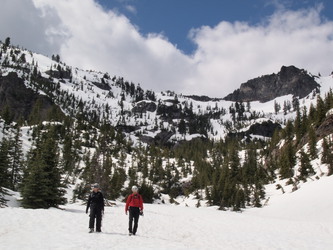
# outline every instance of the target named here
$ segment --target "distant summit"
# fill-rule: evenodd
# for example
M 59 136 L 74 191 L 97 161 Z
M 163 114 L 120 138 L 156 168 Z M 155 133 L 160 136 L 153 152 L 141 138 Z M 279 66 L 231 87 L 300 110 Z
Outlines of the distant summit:
M 225 97 L 224 100 L 231 101 L 245 102 L 250 101 L 255 101 L 266 102 L 274 99 L 278 97 L 291 94 L 300 98 L 304 98 L 309 94 L 315 89 L 319 87 L 318 83 L 315 81 L 314 77 L 309 75 L 305 70 L 296 68 L 295 66 L 282 66 L 280 72 L 276 74 L 266 75 L 256 78 L 250 80 L 245 83 L 241 84 L 240 88 Z

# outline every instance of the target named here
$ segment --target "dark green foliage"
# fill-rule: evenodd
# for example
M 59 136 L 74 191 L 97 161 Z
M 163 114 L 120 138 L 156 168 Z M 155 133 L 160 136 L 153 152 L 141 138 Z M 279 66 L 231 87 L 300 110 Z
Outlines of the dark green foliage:
M 294 128 L 295 126 L 296 142 L 298 143 L 301 139 L 303 135 L 302 130 L 302 119 L 301 114 L 299 110 L 299 107 L 296 112 L 296 116 L 295 123 Z
M 317 137 L 314 129 L 312 125 L 311 127 L 310 125 L 308 134 L 309 136 L 309 150 L 311 158 L 311 159 L 315 159 L 317 156 L 317 150 L 316 145 L 317 141 Z
M 13 115 L 8 105 L 6 105 L 1 113 L 1 116 L 4 120 L 6 125 L 8 125 L 12 123 L 13 121 Z
M 179 124 L 178 127 L 179 133 L 182 134 L 186 134 L 186 124 L 184 120 L 185 119 L 182 119 Z
M 10 161 L 9 160 L 9 142 L 5 139 L 3 139 L 0 143 L 0 207 L 4 207 L 6 205 L 6 201 L 4 198 L 4 196 L 6 193 L 3 187 L 9 187 L 10 184 L 9 179 L 10 175 L 8 170 L 9 168 Z
M 315 121 L 318 126 L 324 119 L 326 115 L 327 110 L 325 106 L 325 104 L 323 100 L 319 95 L 317 98 L 316 113 L 316 117 L 315 115 L 316 120 Z
M 5 45 L 7 47 L 11 46 L 10 45 L 10 37 L 7 37 L 5 40 L 4 46 Z
M 151 203 L 153 202 L 154 194 L 154 190 L 152 186 L 147 184 L 145 182 L 143 183 L 142 184 L 139 190 L 139 191 L 142 197 L 144 202 L 147 203 Z
M 294 171 L 293 169 L 296 163 L 295 150 L 295 149 L 292 142 L 286 142 L 286 144 L 283 148 L 279 159 L 280 173 L 280 178 L 283 179 L 293 177 L 294 173 Z
M 110 192 L 109 198 L 111 199 L 115 199 L 119 197 L 125 181 L 126 181 L 126 173 L 124 169 L 120 168 L 115 168 L 112 176 L 110 181 L 111 185 L 109 192 Z
M 63 196 L 65 192 L 62 183 L 59 169 L 58 152 L 56 137 L 54 128 L 51 127 L 47 133 L 38 138 L 35 147 L 29 153 L 26 170 L 24 174 L 23 184 L 21 193 L 23 198 L 22 201 L 22 206 L 26 208 L 42 208 L 57 207 L 65 203 L 67 201 Z
M 9 153 L 11 158 L 10 167 L 10 188 L 13 190 L 17 191 L 20 183 L 21 183 L 23 168 L 24 160 L 22 148 L 21 133 L 20 128 L 16 126 L 16 129 L 14 137 L 11 141 L 10 146 L 10 151 Z
M 300 180 L 306 181 L 307 177 L 308 177 L 311 175 L 315 174 L 314 170 L 310 162 L 310 160 L 309 155 L 302 150 L 300 153 L 300 163 L 299 176 L 298 176 Z
M 323 151 L 321 160 L 323 164 L 324 163 L 327 164 L 329 169 L 328 174 L 328 175 L 332 175 L 333 173 L 333 145 L 332 141 L 325 138 L 324 137 L 322 145 Z
M 8 205 L 6 204 L 7 200 L 5 199 L 5 195 L 7 195 L 7 193 L 4 189 L 4 188 L 0 186 L 0 208 L 6 207 Z
M 0 186 L 9 188 L 10 186 L 10 174 L 9 170 L 10 164 L 10 154 L 9 156 L 10 150 L 10 142 L 5 138 L 4 137 L 0 143 Z

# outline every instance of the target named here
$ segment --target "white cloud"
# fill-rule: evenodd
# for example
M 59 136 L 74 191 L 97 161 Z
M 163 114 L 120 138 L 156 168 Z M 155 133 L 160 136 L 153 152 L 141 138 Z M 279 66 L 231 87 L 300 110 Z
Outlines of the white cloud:
M 131 5 L 125 5 L 125 9 L 131 13 L 133 14 L 137 14 L 137 10 L 136 10 L 135 6 Z
M 247 23 L 236 22 L 232 23 L 223 21 L 213 28 L 205 26 L 194 29 L 190 32 L 190 37 L 197 46 L 197 50 L 191 55 L 185 55 L 172 44 L 162 34 L 151 34 L 144 36 L 140 33 L 137 27 L 130 22 L 128 18 L 112 10 L 106 11 L 92 0 L 33 0 L 34 6 L 26 0 L 5 0 L 6 11 L 1 8 L 0 13 L 0 33 L 4 33 L 4 20 L 10 20 L 15 28 L 11 33 L 16 35 L 15 40 L 24 46 L 50 55 L 60 53 L 62 60 L 71 65 L 89 69 L 107 71 L 112 75 L 123 76 L 128 80 L 138 83 L 145 89 L 152 89 L 157 91 L 169 89 L 188 94 L 208 95 L 214 97 L 224 97 L 248 79 L 278 71 L 282 65 L 294 65 L 308 70 L 314 73 L 328 74 L 333 68 L 331 57 L 333 53 L 333 22 L 323 20 L 320 16 L 321 6 L 310 9 L 297 11 L 290 11 L 280 8 L 276 13 L 259 24 L 252 26 Z M 33 35 L 17 38 L 19 33 L 27 29 Z M 15 11 L 21 14 L 17 21 L 11 16 Z M 4 11 L 9 13 L 3 18 Z M 39 46 L 31 46 L 36 42 Z
M 52 9 L 59 16 L 69 33 L 68 38 L 63 41 L 60 52 L 62 59 L 69 64 L 88 69 L 93 69 L 110 72 L 119 76 L 123 76 L 127 79 L 137 83 L 141 83 L 144 88 L 157 90 L 176 89 L 190 70 L 191 60 L 188 56 L 184 55 L 178 50 L 162 36 L 158 34 L 151 34 L 145 37 L 140 34 L 134 25 L 123 15 L 118 14 L 112 11 L 106 12 L 98 5 L 91 0 L 70 0 L 72 1 L 60 0 L 56 1 L 50 0 L 34 0 L 36 6 L 44 11 Z
M 42 53 L 46 55 L 53 51 L 57 51 L 60 49 L 62 40 L 65 38 L 64 35 L 65 30 L 63 26 L 61 26 L 61 21 L 56 14 L 52 12 L 47 16 L 42 15 L 41 11 L 35 7 L 32 1 L 28 0 L 4 0 L 1 2 L 0 15 L 0 39 L 3 40 L 7 37 L 10 37 L 13 44 L 22 46 L 28 49 Z
M 333 22 L 323 21 L 320 17 L 321 6 L 312 9 L 296 11 L 279 11 L 272 16 L 263 23 L 256 26 L 251 26 L 246 23 L 234 22 L 236 23 L 222 22 L 215 27 L 202 27 L 192 31 L 191 36 L 193 41 L 199 46 L 194 55 L 196 63 L 196 72 L 195 79 L 191 79 L 192 82 L 205 82 L 200 90 L 209 89 L 209 95 L 224 96 L 240 85 L 241 83 L 258 76 L 278 71 L 282 65 L 294 65 L 301 68 L 304 68 L 315 74 L 319 72 L 327 74 L 331 71 L 333 64 L 332 60 L 333 50 Z

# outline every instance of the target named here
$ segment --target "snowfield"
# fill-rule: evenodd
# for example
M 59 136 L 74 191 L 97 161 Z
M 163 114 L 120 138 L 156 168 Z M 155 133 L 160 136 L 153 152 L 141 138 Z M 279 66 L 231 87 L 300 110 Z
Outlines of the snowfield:
M 333 181 L 333 176 L 320 178 L 320 180 L 307 182 L 297 192 L 284 194 L 277 192 L 270 198 L 268 205 L 263 208 L 253 209 L 248 209 L 241 213 L 219 211 L 212 207 L 206 207 L 198 208 L 170 205 L 145 204 L 145 216 L 140 218 L 138 236 L 127 236 L 127 226 L 128 218 L 124 213 L 124 204 L 120 203 L 113 207 L 106 207 L 101 234 L 88 234 L 88 217 L 85 213 L 85 206 L 78 204 L 71 204 L 64 206 L 64 210 L 56 209 L 39 209 L 35 210 L 19 208 L 14 196 L 10 198 L 9 207 L 0 210 L 0 249 L 106 249 L 266 249 L 333 249 L 333 201 L 332 197 Z

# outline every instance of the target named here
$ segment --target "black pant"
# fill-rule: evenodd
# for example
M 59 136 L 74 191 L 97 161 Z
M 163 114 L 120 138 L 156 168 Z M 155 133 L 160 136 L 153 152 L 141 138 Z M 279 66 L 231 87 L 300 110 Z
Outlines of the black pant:
M 138 226 L 139 217 L 140 215 L 140 211 L 139 207 L 130 207 L 129 210 L 129 232 L 135 234 L 136 234 Z M 134 227 L 132 230 L 133 219 L 134 221 Z
M 102 210 L 98 208 L 91 207 L 90 210 L 90 214 L 89 227 L 90 229 L 94 229 L 95 219 L 96 217 L 96 230 L 97 232 L 101 231 L 102 212 Z

